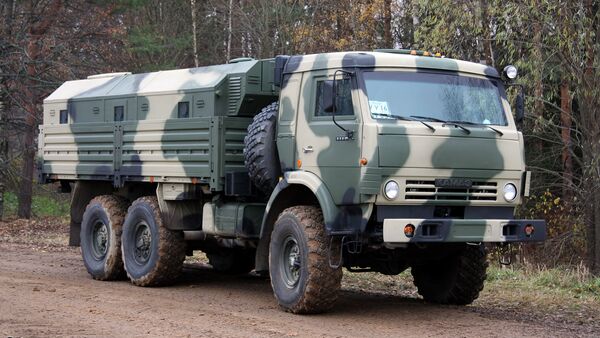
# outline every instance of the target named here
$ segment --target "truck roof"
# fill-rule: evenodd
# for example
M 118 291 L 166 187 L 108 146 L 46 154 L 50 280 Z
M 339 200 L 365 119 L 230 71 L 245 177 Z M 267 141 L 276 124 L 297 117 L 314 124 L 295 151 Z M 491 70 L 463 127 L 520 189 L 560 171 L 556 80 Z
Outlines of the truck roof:
M 111 96 L 144 95 L 195 90 L 206 88 L 214 88 L 230 74 L 245 73 L 262 60 L 248 61 L 194 68 L 169 70 L 139 74 L 123 73 L 117 73 L 103 74 L 91 76 L 86 79 L 67 81 L 43 101 L 46 103 L 59 102 L 75 99 L 87 99 Z M 367 68 L 375 67 L 412 68 L 456 71 L 494 77 L 500 77 L 494 68 L 480 64 L 447 58 L 432 57 L 383 52 L 336 52 L 317 54 L 291 56 L 283 72 L 288 73 L 334 68 L 355 67 Z
M 342 68 L 346 67 L 350 68 L 359 67 L 365 68 L 376 67 L 410 68 L 429 69 L 451 71 L 455 71 L 493 77 L 500 77 L 495 68 L 481 64 L 448 58 L 403 54 L 387 52 L 341 52 L 291 56 L 283 72 L 287 73 L 302 72 L 312 70 L 335 68 Z
M 67 81 L 43 101 L 46 103 L 65 100 L 93 98 L 111 96 L 138 95 L 146 95 L 156 93 L 174 92 L 216 87 L 228 74 L 245 73 L 257 64 L 260 60 L 249 61 L 203 67 L 160 71 L 140 74 L 120 73 L 103 74 L 91 76 L 86 79 Z

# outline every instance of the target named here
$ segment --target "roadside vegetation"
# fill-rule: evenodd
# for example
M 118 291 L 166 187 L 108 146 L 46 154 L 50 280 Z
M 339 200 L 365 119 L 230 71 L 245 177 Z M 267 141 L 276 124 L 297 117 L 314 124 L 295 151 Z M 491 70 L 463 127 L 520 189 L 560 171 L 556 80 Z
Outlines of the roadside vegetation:
M 566 323 L 587 325 L 592 330 L 600 330 L 600 278 L 592 275 L 583 265 L 576 267 L 563 267 L 550 269 L 538 266 L 503 266 L 491 261 L 487 276 L 486 284 L 478 299 L 466 309 L 488 316 L 499 318 L 510 318 L 522 322 L 543 320 L 553 323 Z M 352 292 L 362 292 L 373 293 L 384 297 L 393 296 L 420 298 L 413 284 L 410 269 L 397 276 L 387 276 L 375 273 L 345 273 L 342 285 L 344 290 Z
M 60 196 L 60 195 L 38 188 L 32 199 L 32 213 L 34 217 L 40 218 L 52 216 L 53 217 L 67 217 L 69 212 L 69 203 L 68 194 Z M 16 193 L 9 191 L 4 193 L 4 217 L 10 219 L 17 216 L 18 204 L 18 198 Z

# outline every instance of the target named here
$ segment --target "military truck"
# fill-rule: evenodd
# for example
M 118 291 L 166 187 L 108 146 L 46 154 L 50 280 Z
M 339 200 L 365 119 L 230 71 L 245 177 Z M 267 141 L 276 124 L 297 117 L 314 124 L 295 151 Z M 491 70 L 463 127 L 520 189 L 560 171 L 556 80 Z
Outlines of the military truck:
M 329 310 L 337 299 L 344 267 L 351 272 L 373 271 L 392 276 L 410 268 L 418 291 L 427 302 L 467 305 L 477 298 L 486 277 L 486 245 L 545 240 L 545 221 L 515 219 L 514 210 L 529 191 L 530 175 L 525 166 L 523 137 L 516 124 L 523 116 L 522 104 L 518 105 L 514 119 L 505 91 L 505 84 L 511 85 L 516 69 L 508 67 L 508 78 L 490 67 L 416 51 L 386 50 L 371 52 L 347 52 L 275 57 L 267 60 L 237 59 L 222 65 L 139 74 L 123 73 L 103 74 L 65 83 L 44 100 L 44 117 L 39 136 L 39 182 L 59 182 L 64 191 L 72 189 L 71 222 L 71 244 L 80 244 L 85 268 L 95 280 L 113 280 L 127 277 L 138 287 L 172 284 L 181 272 L 185 256 L 202 249 L 213 268 L 224 273 L 268 273 L 277 302 L 285 310 L 295 313 L 314 313 Z

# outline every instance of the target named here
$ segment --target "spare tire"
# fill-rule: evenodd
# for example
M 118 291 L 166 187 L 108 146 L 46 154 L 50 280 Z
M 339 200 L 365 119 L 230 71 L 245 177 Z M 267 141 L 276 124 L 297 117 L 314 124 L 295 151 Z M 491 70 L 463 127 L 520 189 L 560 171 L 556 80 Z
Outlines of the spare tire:
M 262 109 L 254 118 L 252 122 L 248 127 L 248 132 L 244 139 L 244 149 L 245 165 L 249 173 L 249 175 L 256 187 L 266 194 L 270 194 L 276 185 L 281 174 L 281 170 L 278 153 L 276 145 L 276 127 L 277 121 L 278 103 L 274 102 Z

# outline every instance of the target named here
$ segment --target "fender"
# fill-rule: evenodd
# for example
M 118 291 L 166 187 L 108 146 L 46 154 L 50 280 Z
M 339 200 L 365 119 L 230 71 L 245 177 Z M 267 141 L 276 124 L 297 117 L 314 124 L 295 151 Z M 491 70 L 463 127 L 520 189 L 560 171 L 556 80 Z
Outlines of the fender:
M 328 190 L 323 182 L 314 173 L 303 171 L 293 171 L 285 173 L 271 194 L 266 207 L 261 226 L 260 237 L 256 252 L 256 261 L 255 272 L 266 272 L 269 268 L 268 258 L 271 233 L 278 214 L 282 211 L 277 205 L 279 198 L 286 189 L 293 185 L 299 185 L 309 189 L 316 198 L 322 210 L 326 227 L 329 231 L 335 222 L 335 218 L 339 213 L 339 209 L 334 202 Z
M 276 219 L 281 211 L 290 205 L 284 203 L 283 206 L 279 205 L 281 195 L 292 185 L 296 185 L 301 186 L 309 190 L 318 202 L 323 214 L 327 234 L 347 234 L 360 232 L 365 226 L 372 211 L 372 204 L 365 205 L 345 206 L 340 206 L 336 205 L 328 189 L 318 176 L 313 173 L 304 171 L 294 171 L 290 172 L 286 172 L 272 193 L 267 204 L 261 227 L 260 237 L 256 254 L 256 272 L 268 271 L 268 259 L 270 236 Z
M 322 210 L 325 224 L 328 230 L 332 229 L 340 212 L 340 210 L 334 202 L 328 189 L 318 176 L 310 172 L 302 171 L 291 171 L 285 173 L 283 177 L 275 188 L 268 201 L 265 211 L 265 215 L 261 227 L 261 239 L 263 236 L 265 226 L 274 203 L 281 192 L 291 185 L 296 184 L 304 186 L 311 190 L 316 197 Z

